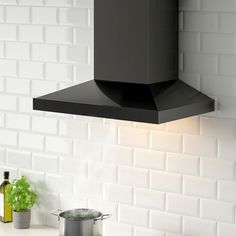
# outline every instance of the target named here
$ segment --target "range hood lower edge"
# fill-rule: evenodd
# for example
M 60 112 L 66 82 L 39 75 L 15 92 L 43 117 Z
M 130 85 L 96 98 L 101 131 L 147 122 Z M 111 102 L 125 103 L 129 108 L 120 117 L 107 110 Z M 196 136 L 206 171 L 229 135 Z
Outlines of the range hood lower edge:
M 33 109 L 37 110 L 70 114 L 90 116 L 106 118 L 133 121 L 158 124 L 214 111 L 214 100 L 203 94 L 180 80 L 159 83 L 152 88 L 147 85 L 135 85 L 123 83 L 109 82 L 104 82 L 91 80 L 82 84 L 77 85 L 43 96 L 33 99 Z M 143 86 L 143 95 L 141 92 Z M 172 90 L 176 91 L 173 94 Z

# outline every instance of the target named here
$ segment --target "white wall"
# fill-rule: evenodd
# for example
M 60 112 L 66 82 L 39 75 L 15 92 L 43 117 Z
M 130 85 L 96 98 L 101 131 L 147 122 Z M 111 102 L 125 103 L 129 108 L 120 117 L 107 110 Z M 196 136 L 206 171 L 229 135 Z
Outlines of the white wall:
M 33 222 L 54 225 L 57 220 L 49 215 L 51 209 L 59 208 L 88 207 L 102 210 L 113 214 L 112 220 L 106 223 L 106 236 L 172 236 L 176 235 L 195 236 L 236 236 L 235 213 L 236 193 L 235 172 L 236 146 L 236 0 L 180 0 L 180 78 L 219 101 L 219 110 L 215 113 L 161 125 L 153 125 L 32 111 L 32 98 L 52 91 L 88 80 L 93 78 L 93 0 L 0 0 L 0 151 L 0 170 L 10 169 L 12 178 L 22 175 L 27 175 L 39 191 L 39 203 L 33 212 Z

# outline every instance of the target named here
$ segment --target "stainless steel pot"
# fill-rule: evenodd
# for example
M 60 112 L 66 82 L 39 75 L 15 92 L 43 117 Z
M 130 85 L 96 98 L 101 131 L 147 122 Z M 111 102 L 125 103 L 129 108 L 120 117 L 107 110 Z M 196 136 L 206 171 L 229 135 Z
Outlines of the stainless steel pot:
M 100 212 L 95 210 L 89 209 L 75 209 L 73 210 L 64 211 L 60 210 L 54 212 L 51 214 L 58 216 L 58 218 L 60 225 L 59 232 L 59 236 L 102 236 L 103 234 L 103 221 L 111 216 L 110 214 L 103 214 Z

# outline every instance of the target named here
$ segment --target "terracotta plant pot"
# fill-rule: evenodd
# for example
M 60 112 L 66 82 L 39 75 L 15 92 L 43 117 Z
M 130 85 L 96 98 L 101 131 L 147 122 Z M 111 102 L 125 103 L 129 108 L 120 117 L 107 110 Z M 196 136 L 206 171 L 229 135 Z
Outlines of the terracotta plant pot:
M 30 228 L 31 211 L 32 210 L 26 210 L 28 211 L 18 212 L 13 211 L 13 216 L 14 228 L 19 229 L 26 229 Z

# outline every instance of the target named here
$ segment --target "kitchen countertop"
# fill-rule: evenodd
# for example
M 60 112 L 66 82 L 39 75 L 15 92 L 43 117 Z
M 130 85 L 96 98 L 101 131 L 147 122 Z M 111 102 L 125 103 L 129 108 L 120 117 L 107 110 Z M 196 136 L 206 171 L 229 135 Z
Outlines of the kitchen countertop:
M 59 235 L 59 231 L 58 229 L 47 226 L 43 226 L 39 225 L 33 226 L 32 225 L 30 229 L 24 229 L 22 230 L 18 229 L 14 229 L 13 224 L 11 223 L 3 224 L 5 223 L 0 223 L 0 235 L 3 236 L 57 236 Z

